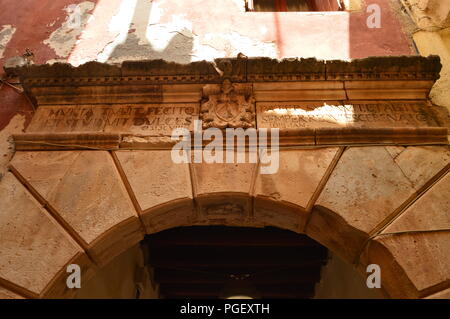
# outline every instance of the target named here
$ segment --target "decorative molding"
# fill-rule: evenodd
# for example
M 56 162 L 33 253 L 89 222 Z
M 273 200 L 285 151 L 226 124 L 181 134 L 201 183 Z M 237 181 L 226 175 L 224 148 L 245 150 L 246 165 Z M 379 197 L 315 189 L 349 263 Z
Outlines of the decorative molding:
M 233 82 L 296 81 L 317 81 L 342 79 L 361 80 L 379 80 L 388 79 L 393 80 L 404 79 L 408 80 L 433 79 L 438 79 L 441 66 L 439 57 L 402 56 L 404 57 L 374 57 L 350 61 L 324 61 L 313 59 L 290 59 L 278 60 L 267 58 L 239 58 L 217 59 L 213 62 L 204 61 L 181 64 L 160 60 L 140 61 L 126 61 L 119 65 L 113 65 L 94 62 L 89 62 L 76 68 L 69 64 L 59 63 L 48 65 L 9 66 L 4 68 L 8 75 L 20 77 L 22 83 L 29 88 L 41 86 L 69 86 L 74 84 L 83 85 L 119 85 L 124 83 L 143 84 L 221 83 L 224 78 L 228 78 Z
M 448 145 L 448 132 L 447 128 L 436 127 L 420 128 L 343 128 L 319 128 L 279 129 L 279 148 L 306 147 L 373 145 Z M 170 150 L 176 142 L 171 140 L 169 136 L 142 136 L 129 134 L 99 133 L 60 133 L 44 134 L 27 133 L 12 135 L 16 151 L 53 150 L 106 150 L 129 149 Z M 271 137 L 269 130 L 268 138 L 270 141 Z
M 120 134 L 98 133 L 63 133 L 41 134 L 27 133 L 29 134 L 18 134 L 12 136 L 15 146 L 15 151 L 28 150 L 78 150 L 82 149 L 87 150 L 93 149 L 94 150 L 103 150 L 118 149 L 121 138 Z

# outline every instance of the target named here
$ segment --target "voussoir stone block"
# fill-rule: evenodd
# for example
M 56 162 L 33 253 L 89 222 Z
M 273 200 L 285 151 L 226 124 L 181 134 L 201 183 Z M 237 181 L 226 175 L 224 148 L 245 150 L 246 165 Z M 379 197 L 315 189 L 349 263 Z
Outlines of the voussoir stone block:
M 200 213 L 199 222 L 201 224 L 240 225 L 244 225 L 250 214 L 252 209 L 251 204 L 251 195 L 255 171 L 257 167 L 256 163 L 250 162 L 248 154 L 244 154 L 246 161 L 241 163 L 237 162 L 237 152 L 234 153 L 235 159 L 235 163 L 192 163 L 192 174 L 194 190 L 196 199 Z
M 393 158 L 395 162 L 401 169 L 407 178 L 413 183 L 414 187 L 418 190 L 450 163 L 450 148 L 447 146 L 420 146 L 400 147 L 390 146 L 386 148 Z
M 353 147 L 344 152 L 317 201 L 306 230 L 308 235 L 330 248 L 343 258 L 353 262 L 361 250 L 365 240 L 373 229 L 387 218 L 405 201 L 415 192 L 413 184 L 409 181 L 384 147 Z
M 50 208 L 73 232 L 86 247 L 96 262 L 102 265 L 127 248 L 143 239 L 143 230 L 136 211 L 117 170 L 111 155 L 105 151 L 66 151 L 44 152 L 17 152 L 11 163 L 12 168 L 16 170 L 23 178 L 47 203 Z
M 73 263 L 80 265 L 83 275 L 92 266 L 81 247 L 75 241 L 42 207 L 16 178 L 11 173 L 7 173 L 0 183 L 0 230 L 1 237 L 0 246 L 0 277 L 13 284 L 21 290 L 25 296 L 36 297 L 47 295 L 47 287 L 51 286 L 53 292 L 58 291 L 57 295 L 64 295 L 68 289 L 65 284 L 65 280 L 61 276 L 61 272 L 65 272 L 66 264 Z M 5 289 L 2 294 L 7 294 Z
M 383 233 L 391 233 L 409 231 L 430 231 L 435 230 L 450 229 L 450 173 L 448 173 L 430 189 L 417 200 L 405 211 L 398 217 L 385 229 Z M 449 244 L 449 256 L 450 254 L 450 242 Z
M 449 251 L 450 231 L 446 232 L 408 233 L 392 235 L 386 234 L 378 236 L 367 245 L 361 257 L 362 264 L 376 263 L 380 266 L 382 275 L 382 282 L 388 286 L 387 290 L 391 297 L 398 298 L 408 297 L 413 298 L 421 297 L 425 293 L 428 288 L 450 281 L 450 256 Z
M 450 288 L 431 295 L 425 298 L 426 299 L 450 299 Z
M 195 216 L 193 202 L 192 188 L 188 163 L 176 163 L 172 160 L 171 151 L 161 150 L 157 151 L 147 150 L 141 151 L 119 151 L 115 152 L 121 166 L 135 196 L 139 206 L 142 211 L 142 218 L 148 233 L 151 233 L 165 229 L 189 224 Z
M 5 288 L 1 287 L 0 288 L 0 299 L 23 299 L 25 298 Z
M 280 150 L 279 155 L 279 168 L 277 172 L 273 174 L 258 174 L 256 181 L 255 192 L 255 201 L 254 218 L 258 221 L 266 221 L 272 224 L 290 228 L 296 230 L 302 230 L 307 217 L 306 209 L 311 199 L 337 152 L 339 148 L 323 148 L 311 150 Z M 290 225 L 286 225 L 287 219 L 292 219 Z M 275 202 L 271 204 L 268 202 Z

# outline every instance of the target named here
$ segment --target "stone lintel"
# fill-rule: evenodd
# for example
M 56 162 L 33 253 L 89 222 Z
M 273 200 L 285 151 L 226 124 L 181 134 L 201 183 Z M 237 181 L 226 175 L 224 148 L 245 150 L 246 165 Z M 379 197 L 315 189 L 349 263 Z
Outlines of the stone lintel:
M 285 59 L 281 61 L 267 58 L 246 58 L 216 59 L 214 63 L 205 61 L 186 64 L 169 63 L 162 60 L 122 62 L 121 66 L 92 62 L 76 67 L 67 64 L 31 65 L 7 69 L 7 73 L 19 76 L 26 92 L 38 107 L 25 135 L 15 135 L 17 150 L 98 148 L 103 149 L 136 148 L 151 149 L 173 145 L 153 138 L 170 136 L 175 128 L 186 128 L 192 132 L 195 120 L 202 120 L 203 128 L 281 128 L 281 146 L 311 145 L 398 144 L 447 144 L 448 113 L 429 103 L 428 95 L 442 68 L 439 57 L 408 56 L 404 57 L 376 57 L 350 61 L 319 61 L 315 59 Z

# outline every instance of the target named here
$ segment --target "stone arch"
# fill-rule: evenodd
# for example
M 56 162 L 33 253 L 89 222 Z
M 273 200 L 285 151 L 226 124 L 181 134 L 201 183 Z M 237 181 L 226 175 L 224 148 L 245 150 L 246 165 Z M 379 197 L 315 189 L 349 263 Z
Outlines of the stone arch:
M 417 298 L 431 296 L 448 296 L 450 284 L 450 257 L 445 250 L 450 237 L 449 224 L 450 152 L 447 146 L 417 146 L 409 147 L 369 146 L 365 147 L 327 147 L 307 149 L 286 149 L 280 151 L 279 171 L 272 175 L 260 175 L 258 163 L 222 164 L 190 163 L 174 164 L 168 150 L 80 151 L 18 151 L 12 161 L 9 172 L 0 185 L 3 200 L 0 204 L 0 231 L 3 236 L 0 261 L 0 295 L 10 297 L 48 298 L 53 297 L 70 297 L 72 293 L 65 285 L 66 266 L 71 263 L 80 264 L 85 279 L 120 253 L 141 240 L 144 235 L 175 227 L 192 225 L 273 226 L 307 234 L 364 272 L 367 264 L 376 263 L 381 265 L 383 290 L 391 298 Z

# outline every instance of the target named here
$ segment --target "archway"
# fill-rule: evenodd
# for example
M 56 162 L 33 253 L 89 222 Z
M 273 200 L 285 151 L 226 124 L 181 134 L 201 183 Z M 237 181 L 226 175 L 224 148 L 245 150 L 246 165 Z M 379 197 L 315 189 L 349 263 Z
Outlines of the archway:
M 17 257 L 13 261 L 14 272 L 3 272 L 2 287 L 27 297 L 44 297 L 69 296 L 73 293 L 65 284 L 67 264 L 74 263 L 81 265 L 84 279 L 90 278 L 97 268 L 107 264 L 115 256 L 141 241 L 144 235 L 179 226 L 207 225 L 251 226 L 256 227 L 273 226 L 306 234 L 349 262 L 364 273 L 368 264 L 377 263 L 383 271 L 382 286 L 388 296 L 415 298 L 432 293 L 448 284 L 446 263 L 437 263 L 435 258 L 445 258 L 445 249 L 449 233 L 431 224 L 429 219 L 421 219 L 423 224 L 410 225 L 411 216 L 427 213 L 435 216 L 434 222 L 445 219 L 446 192 L 449 180 L 448 165 L 449 151 L 447 147 L 381 147 L 327 148 L 280 151 L 280 169 L 277 174 L 261 176 L 256 169 L 258 164 L 174 164 L 170 159 L 170 151 L 59 151 L 17 152 L 11 164 L 11 172 L 4 177 L 2 185 L 7 196 L 2 208 L 2 232 L 8 239 L 6 249 L 14 250 Z M 433 158 L 433 168 L 417 166 L 417 153 L 426 154 L 427 159 Z M 377 217 L 381 205 L 388 205 L 392 209 Z M 362 208 L 366 214 L 363 219 L 350 213 Z M 413 241 L 415 250 L 403 244 Z
M 445 109 L 429 102 L 428 95 L 441 67 L 437 58 L 405 57 L 373 58 L 348 62 L 341 61 L 246 59 L 217 59 L 214 63 L 200 62 L 183 65 L 161 61 L 128 61 L 119 66 L 91 62 L 76 68 L 65 64 L 26 66 L 7 71 L 20 77 L 26 92 L 38 108 L 25 134 L 14 135 L 16 151 L 8 172 L 0 182 L 0 250 L 0 293 L 4 296 L 38 298 L 74 295 L 66 285 L 67 264 L 79 264 L 85 281 L 116 256 L 132 247 L 147 235 L 182 226 L 211 225 L 253 227 L 273 226 L 309 236 L 364 273 L 368 264 L 378 264 L 382 271 L 382 287 L 389 297 L 414 298 L 447 296 L 450 292 L 449 217 L 450 151 L 448 145 L 448 114 Z M 171 131 L 180 126 L 196 133 L 192 126 L 196 119 L 203 119 L 206 127 L 254 127 L 259 134 L 271 128 L 279 129 L 279 169 L 272 174 L 261 174 L 262 162 L 229 163 L 175 163 L 171 157 Z M 232 117 L 220 115 L 217 99 L 231 101 Z

